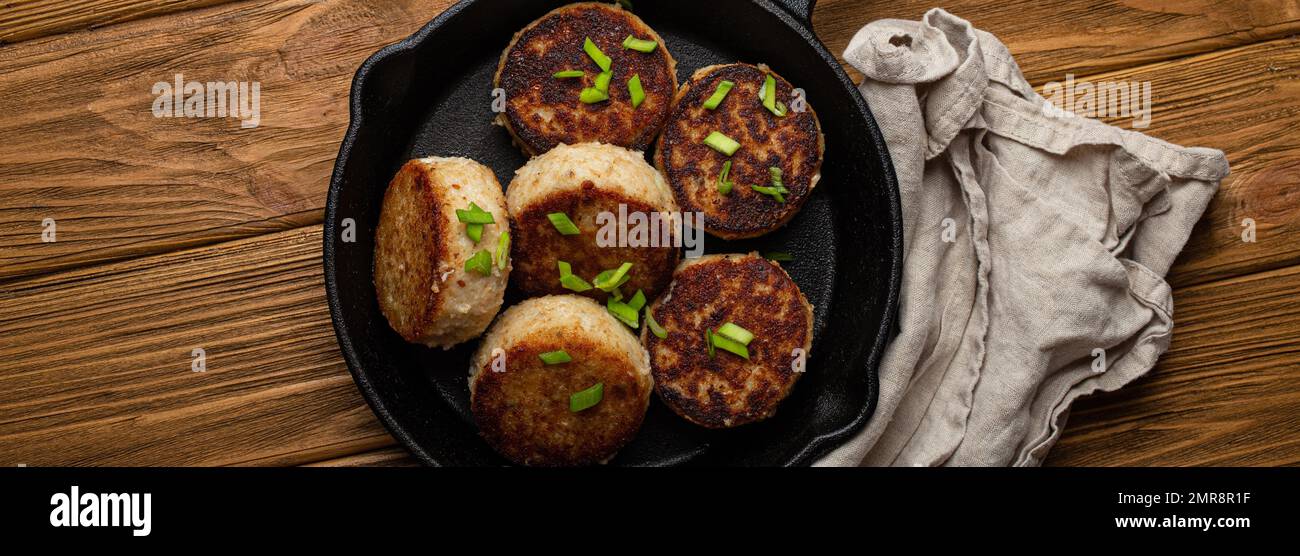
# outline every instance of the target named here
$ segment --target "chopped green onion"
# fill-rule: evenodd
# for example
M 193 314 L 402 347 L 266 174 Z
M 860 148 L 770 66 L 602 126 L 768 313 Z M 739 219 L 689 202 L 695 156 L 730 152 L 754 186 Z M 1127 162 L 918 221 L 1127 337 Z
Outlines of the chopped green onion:
M 646 305 L 647 300 L 645 295 L 642 290 L 638 290 L 634 296 L 626 303 L 634 310 L 638 311 Z
M 559 233 L 566 236 L 573 235 L 577 235 L 581 232 L 578 228 L 566 214 L 562 212 L 548 213 L 547 217 Z
M 471 202 L 468 210 L 458 209 L 455 212 L 459 221 L 468 224 L 488 224 L 495 223 L 493 215 Z
M 727 80 L 723 80 L 718 85 L 713 94 L 703 105 L 706 109 L 715 110 L 721 104 L 735 84 L 734 82 Z
M 486 250 L 480 250 L 471 257 L 465 262 L 464 269 L 467 272 L 473 271 L 485 276 L 491 275 L 492 269 L 492 255 Z
M 748 350 L 746 346 L 726 336 L 716 333 L 710 335 L 711 341 L 711 345 L 719 349 L 724 350 L 748 359 L 750 358 Z
M 641 81 L 638 74 L 635 74 L 628 82 L 628 89 L 634 109 L 639 107 L 644 101 L 646 97 Z
M 577 78 L 582 77 L 586 74 L 581 70 L 563 70 L 553 74 L 553 77 L 562 79 L 569 78 Z
M 576 413 L 593 407 L 600 403 L 603 398 L 603 383 L 599 382 L 594 385 L 584 390 L 575 393 L 570 396 L 570 411 Z
M 729 137 L 719 132 L 713 131 L 704 141 L 704 143 L 719 152 L 727 156 L 731 156 L 742 146 L 737 142 Z
M 613 316 L 626 325 L 634 329 L 639 328 L 639 323 L 638 318 L 639 314 L 639 310 L 633 308 L 627 304 L 611 298 L 607 300 L 607 309 Z
M 558 350 L 539 354 L 539 358 L 547 365 L 552 365 L 571 362 L 572 360 L 571 356 L 564 350 Z
M 624 49 L 630 49 L 644 53 L 651 53 L 657 48 L 658 44 L 655 40 L 649 40 L 639 39 L 630 34 L 624 41 L 622 45 Z
M 580 277 L 575 275 L 569 274 L 571 275 L 562 276 L 560 280 L 562 286 L 565 288 L 578 293 L 588 291 L 592 289 L 592 285 Z
M 732 164 L 731 160 L 725 161 L 717 183 L 717 189 L 720 194 L 725 196 L 729 194 L 734 186 L 733 182 L 728 181 L 729 172 L 730 172 Z
M 594 62 L 600 67 L 603 72 L 607 72 L 611 71 L 612 64 L 612 60 L 600 50 L 598 46 L 588 37 L 584 41 L 583 49 Z
M 485 226 L 484 224 L 466 224 L 466 231 L 467 235 L 476 245 L 481 239 Z
M 504 270 L 507 264 L 511 240 L 509 231 L 503 231 L 498 238 L 498 243 L 495 256 L 498 269 Z
M 794 261 L 794 257 L 790 253 L 773 251 L 775 252 L 769 252 L 763 255 L 766 259 L 773 261 L 784 262 Z
M 605 101 L 609 99 L 608 92 L 593 88 L 584 88 L 580 94 L 580 102 L 587 104 L 593 104 Z
M 770 196 L 779 203 L 786 203 L 783 192 L 783 188 L 760 186 L 755 186 L 751 185 L 750 188 L 754 191 L 758 193 Z
M 612 71 L 606 71 L 597 75 L 592 88 L 608 95 L 609 88 L 612 77 Z
M 594 286 L 604 291 L 609 292 L 622 285 L 630 278 L 627 274 L 634 264 L 626 261 L 617 270 L 608 270 L 601 273 L 594 279 Z
M 764 107 L 778 117 L 782 117 L 786 115 L 786 106 L 776 100 L 776 82 L 774 77 L 770 73 L 766 77 L 763 87 L 760 90 L 760 100 L 762 100 Z
M 769 173 L 771 178 L 771 182 L 773 186 L 780 187 L 784 187 L 783 182 L 783 173 L 780 167 L 773 166 L 769 168 Z
M 667 336 L 667 331 L 653 318 L 652 311 L 647 308 L 645 312 L 645 321 L 651 332 L 657 337 L 664 340 Z
M 560 273 L 560 282 L 563 287 L 572 291 L 581 293 L 592 289 L 592 285 L 580 277 L 573 274 L 570 263 L 563 261 L 557 261 L 557 265 Z
M 715 357 L 715 348 L 714 346 L 712 329 L 707 329 L 704 336 L 706 341 L 707 352 L 710 358 Z
M 715 337 L 719 335 L 728 338 L 746 346 L 748 346 L 754 337 L 753 333 L 733 323 L 728 322 L 718 329 Z

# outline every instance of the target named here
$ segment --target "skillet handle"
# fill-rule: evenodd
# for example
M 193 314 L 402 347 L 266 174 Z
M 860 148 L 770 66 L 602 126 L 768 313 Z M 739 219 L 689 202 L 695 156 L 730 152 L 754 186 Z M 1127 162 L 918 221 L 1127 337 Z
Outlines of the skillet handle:
M 775 4 L 783 8 L 797 19 L 806 27 L 811 30 L 812 28 L 812 17 L 815 6 L 817 0 L 773 0 Z

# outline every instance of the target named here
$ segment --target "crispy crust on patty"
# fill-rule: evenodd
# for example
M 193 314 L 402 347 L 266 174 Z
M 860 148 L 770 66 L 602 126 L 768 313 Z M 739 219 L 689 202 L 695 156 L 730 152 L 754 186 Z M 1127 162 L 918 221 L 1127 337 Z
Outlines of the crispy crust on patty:
M 806 358 L 812 349 L 812 308 L 794 282 L 779 265 L 753 254 L 713 255 L 681 263 L 667 294 L 649 307 L 656 321 L 668 332 L 662 340 L 643 327 L 641 338 L 649 353 L 656 391 L 667 406 L 687 420 L 710 429 L 733 427 L 771 417 L 800 376 L 791 368 L 796 347 L 802 349 Z M 752 332 L 756 336 L 749 346 L 750 360 L 718 349 L 711 359 L 704 338 L 707 329 L 715 330 L 730 321 Z
M 659 247 L 599 247 L 596 241 L 600 228 L 596 219 L 601 212 L 619 214 L 619 204 L 625 205 L 628 213 L 637 212 L 649 214 L 658 210 L 651 205 L 616 192 L 598 189 L 588 180 L 579 189 L 554 194 L 515 215 L 512 221 L 513 257 L 516 285 L 527 294 L 538 295 L 574 293 L 561 286 L 557 261 L 562 260 L 571 264 L 573 273 L 590 282 L 601 271 L 617 268 L 625 262 L 633 263 L 629 280 L 620 290 L 629 295 L 640 289 L 651 299 L 658 295 L 668 283 L 680 257 L 680 250 L 670 245 Z M 558 233 L 546 215 L 554 212 L 562 212 L 568 215 L 582 232 L 578 235 L 565 236 Z M 596 288 L 579 294 L 601 300 L 606 294 Z
M 576 466 L 605 462 L 634 437 L 644 418 L 652 388 L 646 354 L 634 337 L 594 302 L 574 296 L 553 296 L 530 300 L 505 312 L 475 355 L 471 379 L 471 408 L 476 425 L 484 439 L 505 457 L 519 464 L 537 466 Z M 575 413 L 569 407 L 570 395 L 602 382 L 603 399 L 594 407 Z M 538 355 L 563 348 L 574 361 L 556 365 L 545 365 Z M 504 357 L 504 372 L 493 371 L 493 352 L 499 348 L 496 357 Z
M 493 83 L 506 91 L 506 111 L 498 118 L 528 155 L 542 154 L 558 145 L 600 141 L 643 151 L 651 144 L 662 127 L 677 88 L 676 64 L 661 37 L 635 15 L 615 5 L 586 2 L 564 6 L 549 13 L 519 31 L 501 57 Z M 579 97 L 583 88 L 592 86 L 600 69 L 582 49 L 587 36 L 612 60 L 613 77 L 609 89 L 610 100 L 593 104 L 581 103 Z M 624 49 L 621 42 L 629 35 L 658 42 L 659 46 L 651 54 Z M 639 107 L 633 108 L 627 83 L 633 75 L 638 75 L 647 98 Z M 552 74 L 563 70 L 582 70 L 587 74 L 581 78 L 557 79 Z
M 435 347 L 449 347 L 476 337 L 485 330 L 501 306 L 510 266 L 500 269 L 494 266 L 490 277 L 464 271 L 463 262 L 479 249 L 493 249 L 501 232 L 507 229 L 508 216 L 500 184 L 489 169 L 469 159 L 432 157 L 410 161 L 399 170 L 385 191 L 379 222 L 376 228 L 373 277 L 379 307 L 393 329 L 407 341 Z M 475 245 L 464 233 L 464 226 L 456 222 L 454 210 L 466 207 L 473 201 L 493 215 L 498 224 L 486 226 L 481 241 Z
M 760 236 L 783 226 L 798 212 L 818 183 L 824 152 L 824 139 L 818 119 L 810 104 L 802 113 L 791 109 L 785 117 L 777 117 L 764 107 L 758 95 L 768 73 L 776 78 L 777 98 L 788 106 L 793 104 L 793 85 L 765 66 L 738 63 L 705 67 L 697 71 L 678 93 L 664 130 L 657 143 L 655 163 L 672 188 L 683 211 L 703 211 L 707 232 L 725 239 L 740 239 Z M 717 192 L 717 181 L 727 157 L 704 144 L 703 139 L 717 130 L 743 145 L 731 158 L 730 180 L 736 183 L 729 195 L 724 196 Z M 781 167 L 785 187 L 790 190 L 785 203 L 751 190 L 750 185 L 770 186 L 769 167 Z M 715 111 L 702 107 L 724 79 L 734 82 L 735 86 Z

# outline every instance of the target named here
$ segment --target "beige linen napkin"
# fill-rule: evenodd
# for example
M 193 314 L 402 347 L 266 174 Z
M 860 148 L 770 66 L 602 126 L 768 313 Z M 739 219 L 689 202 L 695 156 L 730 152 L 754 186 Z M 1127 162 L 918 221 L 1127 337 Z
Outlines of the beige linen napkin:
M 1117 389 L 1150 370 L 1171 341 L 1173 304 L 1164 276 L 1229 169 L 1221 151 L 1181 147 L 1096 121 L 1043 109 L 1046 101 L 1031 89 L 1004 45 L 993 36 L 938 8 L 918 22 L 882 19 L 859 31 L 844 57 L 867 76 L 861 88 L 887 140 L 899 180 L 905 229 L 905 265 L 898 334 L 881 361 L 878 406 L 869 426 L 817 465 L 1039 465 L 1060 434 L 1072 402 L 1082 395 Z

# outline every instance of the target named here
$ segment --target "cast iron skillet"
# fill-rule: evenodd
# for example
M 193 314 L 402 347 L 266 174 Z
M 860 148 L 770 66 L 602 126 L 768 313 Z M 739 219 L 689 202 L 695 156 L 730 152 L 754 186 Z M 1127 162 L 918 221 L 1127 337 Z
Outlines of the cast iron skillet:
M 740 61 L 767 64 L 806 92 L 823 125 L 827 147 L 822 181 L 799 215 L 784 229 L 755 240 L 728 242 L 708 236 L 706 252 L 786 251 L 796 259 L 783 264 L 815 307 L 814 345 L 805 373 L 773 419 L 729 431 L 709 431 L 687 423 L 654 399 L 639 435 L 610 463 L 616 465 L 805 465 L 835 448 L 866 423 L 876 406 L 877 364 L 894 327 L 902 260 L 902 229 L 897 185 L 883 139 L 865 102 L 836 61 L 810 30 L 814 0 L 644 0 L 635 2 L 635 12 L 662 35 L 677 62 L 680 81 L 704 65 Z M 491 125 L 492 77 L 500 54 L 518 29 L 565 2 L 540 0 L 465 0 L 451 7 L 410 38 L 380 50 L 358 69 L 351 92 L 351 120 L 331 179 L 324 229 L 324 264 L 327 296 L 340 346 L 360 391 L 390 432 L 426 465 L 505 465 L 478 436 L 468 410 L 467 365 L 476 341 L 445 352 L 407 344 L 390 328 L 379 310 L 372 281 L 373 236 L 386 184 L 405 160 L 430 155 L 470 157 L 492 168 L 504 186 L 526 161 L 502 127 Z M 350 224 L 354 221 L 355 241 L 343 241 Z M 507 293 L 507 305 L 519 296 Z

